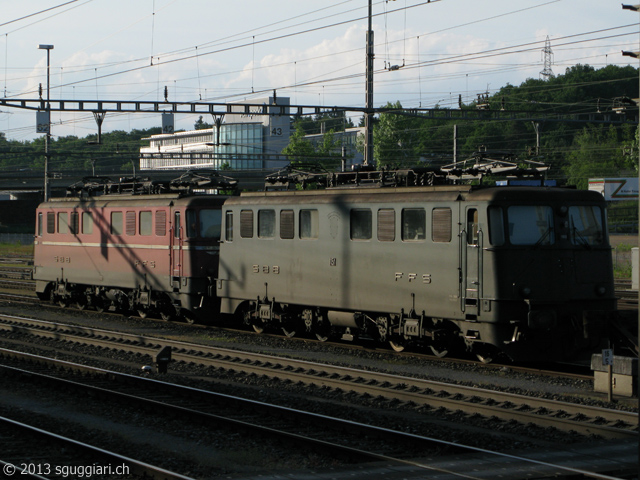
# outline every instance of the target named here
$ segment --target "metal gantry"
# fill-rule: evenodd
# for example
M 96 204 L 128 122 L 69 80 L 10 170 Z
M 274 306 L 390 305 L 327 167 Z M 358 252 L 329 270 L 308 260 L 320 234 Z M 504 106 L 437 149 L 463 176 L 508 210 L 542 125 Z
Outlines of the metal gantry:
M 485 120 L 520 121 L 550 121 L 604 123 L 615 124 L 638 123 L 638 107 L 623 114 L 613 110 L 606 110 L 587 112 L 543 112 L 525 110 L 495 109 L 459 108 L 455 109 L 433 108 L 403 108 L 379 107 L 370 109 L 366 107 L 306 105 L 288 105 L 257 103 L 174 102 L 166 101 L 94 100 L 57 100 L 9 98 L 0 98 L 0 106 L 34 111 L 81 112 L 100 114 L 103 120 L 106 113 L 144 113 L 209 114 L 215 116 L 244 115 L 266 115 L 298 117 L 326 113 L 351 112 L 363 114 L 370 110 L 372 115 L 393 114 L 412 116 L 424 119 L 480 121 Z

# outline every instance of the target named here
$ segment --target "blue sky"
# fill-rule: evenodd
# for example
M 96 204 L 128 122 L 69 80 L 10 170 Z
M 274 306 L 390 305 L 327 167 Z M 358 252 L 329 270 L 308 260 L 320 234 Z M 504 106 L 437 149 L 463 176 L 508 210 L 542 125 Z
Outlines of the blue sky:
M 16 2 L 4 0 L 0 30 L 0 78 L 3 96 L 10 98 L 37 98 L 38 83 L 46 84 L 46 52 L 37 48 L 39 43 L 55 45 L 51 53 L 51 97 L 57 99 L 160 100 L 167 85 L 170 100 L 223 102 L 263 97 L 276 88 L 279 96 L 290 96 L 292 104 L 364 107 L 364 69 L 367 2 L 363 0 L 312 2 L 308 1 L 216 0 L 35 0 Z M 405 0 L 373 1 L 376 58 L 374 100 L 376 106 L 399 100 L 406 107 L 457 106 L 458 94 L 469 103 L 479 93 L 496 91 L 507 83 L 518 85 L 528 78 L 538 78 L 543 66 L 544 40 L 549 36 L 553 53 L 552 71 L 557 74 L 578 63 L 601 67 L 610 64 L 637 66 L 637 60 L 622 57 L 621 50 L 638 50 L 638 14 L 622 9 L 620 2 L 573 0 Z M 10 139 L 27 140 L 35 137 L 35 113 L 2 107 L 0 114 L 0 130 Z M 92 115 L 53 113 L 52 134 L 86 136 L 97 131 Z M 159 114 L 107 114 L 102 131 L 160 126 Z M 176 119 L 176 129 L 191 129 L 198 116 L 182 115 Z M 385 67 L 405 64 L 402 68 L 390 71 Z

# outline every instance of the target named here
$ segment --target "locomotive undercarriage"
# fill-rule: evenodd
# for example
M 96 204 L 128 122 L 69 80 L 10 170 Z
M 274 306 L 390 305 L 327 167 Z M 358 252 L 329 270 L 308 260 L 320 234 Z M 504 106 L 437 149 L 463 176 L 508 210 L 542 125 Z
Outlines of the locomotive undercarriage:
M 137 312 L 142 319 L 148 316 L 159 317 L 165 321 L 174 320 L 182 320 L 188 323 L 195 323 L 198 318 L 196 313 L 182 305 L 192 304 L 191 294 L 169 293 L 146 288 L 127 289 L 75 284 L 64 282 L 50 282 L 45 287 L 38 291 L 38 297 L 42 300 L 48 300 L 63 307 L 74 306 L 79 309 L 92 308 L 99 312 L 105 311 L 122 312 L 120 313 Z M 202 304 L 204 298 L 200 298 L 200 302 L 195 304 L 196 308 Z
M 340 311 L 316 307 L 281 304 L 273 299 L 259 298 L 254 301 L 246 302 L 239 307 L 245 325 L 261 334 L 265 329 L 282 330 L 285 335 L 290 337 L 300 332 L 313 336 L 322 342 L 332 339 L 351 341 L 361 338 L 371 339 L 382 344 L 387 344 L 397 353 L 408 347 L 428 349 L 436 356 L 443 357 L 453 351 L 464 350 L 465 342 L 461 331 L 453 322 L 440 318 L 427 317 L 424 313 L 418 316 L 415 312 L 395 314 Z M 489 348 L 477 349 L 478 355 L 483 354 L 488 356 Z
M 427 317 L 424 312 L 377 313 L 340 311 L 323 308 L 278 303 L 275 299 L 259 298 L 254 301 L 247 302 L 240 307 L 246 325 L 261 333 L 266 329 L 281 330 L 289 337 L 299 333 L 315 336 L 321 341 L 336 339 L 352 341 L 360 337 L 371 339 L 379 343 L 388 344 L 396 353 L 408 348 L 421 350 L 428 349 L 438 358 L 453 353 L 466 352 L 476 356 L 481 362 L 488 363 L 501 357 L 519 360 L 545 359 L 566 357 L 583 348 L 592 347 L 602 339 L 602 320 L 597 312 L 585 312 L 580 318 L 548 308 L 536 308 L 524 313 L 519 319 L 508 322 L 486 322 Z

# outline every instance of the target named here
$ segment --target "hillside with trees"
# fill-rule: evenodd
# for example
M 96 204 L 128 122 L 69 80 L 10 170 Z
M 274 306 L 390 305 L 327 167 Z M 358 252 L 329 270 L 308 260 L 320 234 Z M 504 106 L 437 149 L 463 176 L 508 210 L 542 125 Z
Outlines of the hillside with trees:
M 491 96 L 484 96 L 477 102 L 459 105 L 461 109 L 478 110 L 480 101 L 487 109 L 521 112 L 522 120 L 512 121 L 494 119 L 467 121 L 435 119 L 417 114 L 398 114 L 403 108 L 399 102 L 386 104 L 390 113 L 382 113 L 376 118 L 374 128 L 374 158 L 377 166 L 404 167 L 419 165 L 443 165 L 453 162 L 453 140 L 455 123 L 458 130 L 458 159 L 468 158 L 481 148 L 514 154 L 523 159 L 542 160 L 552 166 L 550 177 L 567 178 L 569 182 L 585 189 L 589 177 L 638 175 L 638 153 L 637 126 L 631 123 L 621 125 L 563 121 L 555 121 L 552 114 L 579 113 L 607 113 L 616 120 L 626 114 L 631 121 L 637 118 L 639 111 L 631 99 L 638 97 L 638 69 L 631 67 L 608 66 L 597 70 L 587 65 L 577 65 L 567 69 L 564 75 L 558 75 L 547 80 L 529 79 L 517 87 L 508 84 Z M 535 116 L 549 119 L 536 123 L 527 119 Z M 540 135 L 540 147 L 536 152 L 536 127 Z M 304 155 L 310 155 L 308 148 Z M 319 157 L 325 153 L 318 151 Z

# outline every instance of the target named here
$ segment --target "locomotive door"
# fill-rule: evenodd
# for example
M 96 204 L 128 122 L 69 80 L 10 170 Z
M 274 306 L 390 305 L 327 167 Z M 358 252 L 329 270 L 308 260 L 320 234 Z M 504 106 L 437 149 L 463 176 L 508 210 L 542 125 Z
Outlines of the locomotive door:
M 172 277 L 178 277 L 182 276 L 183 254 L 183 232 L 181 220 L 181 211 L 175 211 L 174 214 L 173 230 L 171 235 L 170 246 L 170 250 L 171 264 L 170 268 Z
M 478 220 L 478 209 L 475 207 L 466 207 L 466 211 L 461 212 L 461 217 L 466 220 L 460 235 L 460 287 L 461 309 L 467 319 L 471 320 L 476 319 L 480 312 L 479 304 L 483 295 L 482 288 L 482 253 L 483 233 Z

